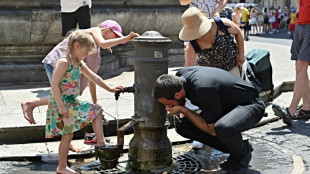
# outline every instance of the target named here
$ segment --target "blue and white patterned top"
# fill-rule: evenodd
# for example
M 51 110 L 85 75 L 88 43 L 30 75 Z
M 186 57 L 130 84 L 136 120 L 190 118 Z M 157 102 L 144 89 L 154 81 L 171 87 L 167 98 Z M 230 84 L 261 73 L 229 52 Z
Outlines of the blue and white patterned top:
M 189 7 L 195 7 L 199 9 L 200 10 L 202 10 L 207 17 L 212 17 L 212 14 L 216 8 L 217 7 L 216 0 L 193 0 L 189 5 Z

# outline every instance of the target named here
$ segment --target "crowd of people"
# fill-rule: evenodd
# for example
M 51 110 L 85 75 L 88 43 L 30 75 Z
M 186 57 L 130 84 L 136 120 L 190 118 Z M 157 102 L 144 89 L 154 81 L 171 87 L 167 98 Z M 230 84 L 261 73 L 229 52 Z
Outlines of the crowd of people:
M 176 130 L 180 135 L 229 154 L 228 159 L 218 164 L 222 169 L 233 174 L 247 173 L 252 156 L 253 146 L 249 141 L 243 139 L 242 132 L 248 130 L 260 121 L 265 111 L 265 106 L 257 90 L 245 77 L 244 64 L 245 60 L 244 41 L 248 41 L 251 29 L 255 29 L 255 34 L 266 33 L 272 34 L 281 28 L 289 28 L 294 38 L 291 51 L 292 55 L 291 59 L 296 61 L 296 80 L 293 99 L 289 107 L 285 108 L 277 105 L 272 105 L 276 114 L 282 118 L 285 124 L 292 125 L 293 118 L 310 118 L 310 97 L 307 70 L 310 60 L 309 56 L 310 14 L 310 2 L 306 0 L 296 0 L 299 10 L 299 17 L 296 21 L 298 11 L 292 7 L 290 15 L 287 10 L 276 9 L 272 7 L 262 10 L 244 6 L 244 4 L 236 4 L 228 19 L 220 18 L 220 13 L 225 7 L 227 0 L 180 0 L 180 5 L 189 5 L 188 9 L 182 15 L 183 28 L 179 31 L 179 38 L 184 41 L 185 51 L 185 66 L 174 75 L 162 75 L 154 82 L 153 95 L 156 100 L 166 106 L 166 110 L 173 114 L 178 115 L 179 119 L 176 124 Z M 79 29 L 73 31 L 46 56 L 43 61 L 51 86 L 50 97 L 29 101 L 23 101 L 21 105 L 25 119 L 31 124 L 36 124 L 32 113 L 34 108 L 41 105 L 48 105 L 46 117 L 46 138 L 51 138 L 55 136 L 62 136 L 59 147 L 59 160 L 56 172 L 60 173 L 73 174 L 77 172 L 67 166 L 68 153 L 74 133 L 91 122 L 97 139 L 97 147 L 106 146 L 102 125 L 103 109 L 97 101 L 96 92 L 96 84 L 109 92 L 123 91 L 123 86 L 108 86 L 97 73 L 101 61 L 100 48 L 108 49 L 119 44 L 123 44 L 140 35 L 131 31 L 127 36 L 123 36 L 121 27 L 116 21 L 106 20 L 97 27 Z M 92 1 L 84 1 L 73 9 L 63 8 L 62 13 L 74 11 L 81 15 L 80 8 L 90 8 Z M 88 85 L 92 99 L 92 103 L 83 100 L 79 97 Z M 74 28 L 76 24 L 84 26 L 78 22 L 71 26 L 63 25 L 63 34 Z M 67 20 L 75 20 L 73 16 L 62 15 L 65 24 Z M 302 98 L 304 104 L 301 109 L 297 110 L 298 103 Z M 62 5 L 71 5 L 63 1 Z M 88 16 L 89 9 L 84 9 Z M 81 0 L 71 0 L 76 3 Z
M 288 7 L 281 8 L 280 6 L 276 8 L 273 6 L 269 7 L 271 8 L 255 7 L 250 5 L 246 6 L 242 3 L 238 3 L 232 8 L 228 7 L 226 8 L 227 14 L 232 14 L 227 16 L 227 18 L 230 19 L 244 30 L 244 40 L 247 41 L 249 40 L 249 35 L 272 34 L 279 32 L 279 29 L 284 29 L 289 30 L 288 34 L 293 38 L 295 27 L 295 23 L 298 15 L 296 14 L 298 13 L 297 9 L 293 7 L 289 10 Z

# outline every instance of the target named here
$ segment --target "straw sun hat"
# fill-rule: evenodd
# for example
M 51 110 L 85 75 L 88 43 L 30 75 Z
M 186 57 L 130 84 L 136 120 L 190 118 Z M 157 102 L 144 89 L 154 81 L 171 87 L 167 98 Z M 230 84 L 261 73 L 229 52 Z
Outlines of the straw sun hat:
M 183 13 L 182 18 L 183 25 L 184 25 L 179 34 L 179 38 L 182 40 L 186 41 L 198 39 L 199 38 L 205 34 L 210 30 L 212 23 L 211 25 L 211 20 L 204 16 L 202 14 L 198 9 L 194 7 L 190 7 Z

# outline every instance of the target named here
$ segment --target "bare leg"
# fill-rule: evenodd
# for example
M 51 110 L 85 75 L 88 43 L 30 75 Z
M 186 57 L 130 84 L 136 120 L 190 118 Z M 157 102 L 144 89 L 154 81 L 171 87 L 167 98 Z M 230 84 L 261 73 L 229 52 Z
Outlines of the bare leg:
M 293 98 L 289 107 L 290 114 L 293 116 L 294 115 L 295 115 L 296 110 L 301 99 L 303 97 L 304 106 L 302 107 L 306 110 L 310 110 L 309 101 L 310 97 L 309 90 L 309 80 L 307 72 L 307 69 L 309 65 L 309 63 L 308 61 L 298 60 L 297 59 L 295 67 L 296 69 L 296 78 L 293 95 Z
M 21 102 L 21 106 L 23 113 L 25 119 L 31 124 L 36 124 L 36 123 L 33 117 L 33 112 L 34 108 L 40 106 L 44 105 L 48 105 L 49 97 L 45 97 L 43 98 L 37 99 L 30 101 L 23 101 Z
M 73 137 L 73 133 L 69 133 L 71 134 L 64 135 L 62 136 L 61 141 L 59 145 L 59 160 L 58 165 L 56 171 L 57 173 L 66 174 L 76 174 L 77 172 L 71 169 L 67 166 L 67 160 L 69 149 L 69 145 Z
M 98 115 L 97 114 L 95 118 L 92 122 L 92 126 L 96 136 L 97 140 L 97 146 L 105 146 L 106 144 L 106 143 L 103 132 L 102 117 L 102 110 Z
M 33 117 L 33 112 L 34 108 L 40 106 L 44 105 L 48 105 L 49 99 L 48 95 L 47 97 L 37 99 L 30 101 L 23 101 L 21 102 L 21 106 L 23 113 L 25 119 L 31 124 L 36 124 L 36 123 Z M 71 143 L 70 145 L 70 149 L 73 151 L 78 153 L 81 152 L 81 149 L 74 147 Z

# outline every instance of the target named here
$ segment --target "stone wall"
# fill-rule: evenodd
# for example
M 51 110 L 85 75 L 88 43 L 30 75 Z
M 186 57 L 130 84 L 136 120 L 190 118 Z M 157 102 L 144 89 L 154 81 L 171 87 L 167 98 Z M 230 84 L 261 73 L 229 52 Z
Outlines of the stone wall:
M 61 20 L 59 0 L 13 0 L 0 0 L 0 21 L 1 25 L 0 30 L 0 72 L 2 76 L 0 76 L 0 83 L 7 82 L 42 81 L 47 79 L 41 61 L 50 50 L 63 39 L 61 35 Z M 132 31 L 142 34 L 146 31 L 153 30 L 160 32 L 164 36 L 168 37 L 173 41 L 170 45 L 171 60 L 174 62 L 183 62 L 183 44 L 178 38 L 178 33 L 182 27 L 181 16 L 186 8 L 179 5 L 179 0 L 168 1 L 164 0 L 154 0 L 150 1 L 140 0 L 93 0 L 91 12 L 92 21 L 92 26 L 96 26 L 101 22 L 107 19 L 112 19 L 118 21 L 122 27 L 125 35 Z M 113 47 L 113 54 L 102 49 L 102 62 L 99 74 L 113 71 L 125 66 L 132 66 L 134 54 L 132 42 L 126 44 Z M 39 76 L 35 74 L 43 74 Z

